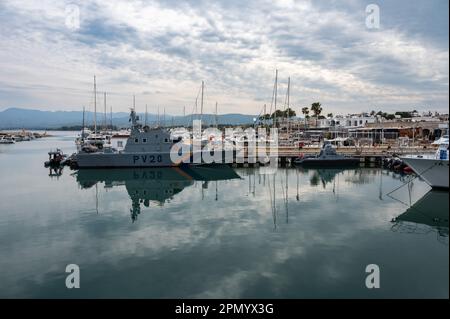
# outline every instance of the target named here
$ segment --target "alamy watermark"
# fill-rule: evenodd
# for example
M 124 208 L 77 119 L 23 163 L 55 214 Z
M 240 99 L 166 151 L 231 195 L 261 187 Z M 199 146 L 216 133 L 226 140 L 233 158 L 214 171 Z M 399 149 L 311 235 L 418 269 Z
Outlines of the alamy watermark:
M 80 27 L 80 9 L 78 5 L 74 4 L 68 4 L 65 8 L 65 25 L 69 30 L 74 31 L 78 30 Z
M 66 266 L 65 272 L 70 274 L 66 276 L 65 284 L 68 289 L 79 288 L 80 288 L 80 269 L 78 265 L 74 264 L 70 264 Z
M 365 9 L 366 15 L 365 24 L 368 29 L 380 29 L 380 9 L 378 5 L 376 4 L 370 4 L 366 6 L 366 11 Z
M 365 270 L 369 275 L 366 277 L 365 284 L 368 289 L 376 289 L 380 288 L 380 269 L 378 265 L 374 264 L 371 264 L 367 265 Z

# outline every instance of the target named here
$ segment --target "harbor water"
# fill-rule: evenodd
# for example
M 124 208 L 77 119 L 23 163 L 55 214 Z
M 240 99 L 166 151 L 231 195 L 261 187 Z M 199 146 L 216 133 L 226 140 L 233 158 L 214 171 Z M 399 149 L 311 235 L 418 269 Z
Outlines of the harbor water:
M 449 298 L 448 192 L 431 192 L 426 183 L 417 178 L 405 184 L 412 177 L 377 168 L 323 169 L 279 168 L 275 174 L 269 174 L 262 169 L 218 167 L 94 170 L 73 171 L 66 167 L 59 173 L 43 167 L 48 151 L 57 147 L 70 154 L 75 151 L 75 132 L 51 132 L 55 136 L 0 147 L 0 298 L 255 298 Z M 74 263 L 80 268 L 80 289 L 66 288 L 66 267 Z M 368 264 L 379 267 L 379 288 L 369 289 L 366 284 Z

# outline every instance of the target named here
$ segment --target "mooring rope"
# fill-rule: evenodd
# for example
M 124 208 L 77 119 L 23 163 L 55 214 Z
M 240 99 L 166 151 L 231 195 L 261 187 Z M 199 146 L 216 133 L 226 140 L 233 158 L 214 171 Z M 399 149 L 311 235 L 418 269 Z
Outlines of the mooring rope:
M 388 196 L 394 199 L 396 199 L 391 196 L 390 195 L 401 188 L 408 184 L 418 177 L 422 175 L 434 167 L 437 163 L 435 162 L 428 168 L 419 173 L 416 173 L 416 176 L 412 177 L 414 178 L 409 178 L 409 180 L 403 184 L 386 194 L 386 196 Z M 406 204 L 405 204 L 405 205 L 409 206 Z

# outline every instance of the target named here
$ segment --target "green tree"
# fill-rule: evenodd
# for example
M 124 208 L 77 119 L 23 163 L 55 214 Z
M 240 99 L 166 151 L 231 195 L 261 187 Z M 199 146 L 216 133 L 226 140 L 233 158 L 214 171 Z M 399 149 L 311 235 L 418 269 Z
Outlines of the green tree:
M 296 112 L 292 109 L 291 108 L 287 108 L 284 112 L 284 116 L 288 118 L 294 117 L 296 116 Z
M 274 124 L 277 125 L 278 119 L 284 117 L 284 112 L 281 110 L 276 110 L 276 111 L 272 113 L 271 117 L 274 121 Z
M 322 111 L 321 103 L 319 102 L 313 102 L 311 106 L 311 111 L 313 112 L 316 119 L 316 127 L 317 125 L 317 120 L 319 116 Z
M 332 118 L 333 117 L 333 113 L 329 113 L 328 112 L 327 117 Z
M 407 118 L 412 117 L 411 113 L 409 112 L 396 112 L 395 115 L 400 115 L 402 119 L 403 118 Z
M 303 107 L 302 109 L 302 113 L 305 115 L 305 119 L 307 115 L 308 117 L 309 112 L 309 108 L 307 107 Z
M 309 117 L 309 108 L 307 107 L 303 107 L 301 110 L 305 117 L 305 125 L 306 127 L 307 120 Z

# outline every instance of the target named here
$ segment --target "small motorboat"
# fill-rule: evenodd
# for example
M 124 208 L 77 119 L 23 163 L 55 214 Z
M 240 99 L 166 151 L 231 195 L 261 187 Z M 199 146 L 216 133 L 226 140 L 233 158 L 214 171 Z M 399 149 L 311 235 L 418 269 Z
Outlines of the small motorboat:
M 57 151 L 52 151 L 48 152 L 49 158 L 49 160 L 44 163 L 45 168 L 46 167 L 50 167 L 61 166 L 64 161 L 65 161 L 67 157 L 68 156 L 61 151 L 63 150 L 57 149 L 55 150 Z
M 336 151 L 330 143 L 325 143 L 322 148 L 319 154 L 315 156 L 302 156 L 294 160 L 294 164 L 299 165 L 313 167 L 350 167 L 359 165 L 360 159 L 358 158 L 345 156 L 340 154 L 337 154 Z
M 6 136 L 2 136 L 4 137 L 0 137 L 0 144 L 15 144 L 15 139 L 12 137 Z

